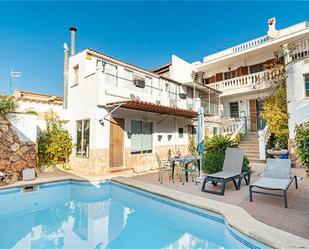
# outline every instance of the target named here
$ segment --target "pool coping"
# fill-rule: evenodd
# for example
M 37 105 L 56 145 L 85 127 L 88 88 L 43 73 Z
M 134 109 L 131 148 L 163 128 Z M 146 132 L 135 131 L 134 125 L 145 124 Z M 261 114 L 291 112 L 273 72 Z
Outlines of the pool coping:
M 143 182 L 129 178 L 123 177 L 117 177 L 110 180 L 112 181 L 124 184 L 142 190 L 164 197 L 202 209 L 222 215 L 225 219 L 227 224 L 241 233 L 252 239 L 265 244 L 271 247 L 281 249 L 294 248 L 309 248 L 309 240 L 300 237 L 276 228 L 272 227 L 261 222 L 252 217 L 249 213 L 242 208 L 237 206 L 225 203 L 204 197 L 197 196 L 190 194 Z

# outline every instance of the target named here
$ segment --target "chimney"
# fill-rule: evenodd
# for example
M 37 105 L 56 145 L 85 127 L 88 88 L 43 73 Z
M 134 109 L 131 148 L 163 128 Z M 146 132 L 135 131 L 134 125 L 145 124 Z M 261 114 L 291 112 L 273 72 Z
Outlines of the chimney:
M 268 22 L 268 31 L 267 33 L 269 37 L 274 39 L 275 38 L 277 37 L 279 31 L 276 28 L 276 19 L 277 18 L 273 17 L 269 19 Z
M 69 28 L 71 35 L 71 56 L 75 55 L 76 52 L 75 47 L 75 40 L 77 39 L 75 39 L 77 28 L 73 27 L 71 27 Z
M 63 80 L 63 105 L 64 109 L 67 109 L 68 101 L 68 79 L 69 61 L 69 51 L 68 47 L 66 43 L 65 42 L 63 46 L 64 48 L 64 63 Z

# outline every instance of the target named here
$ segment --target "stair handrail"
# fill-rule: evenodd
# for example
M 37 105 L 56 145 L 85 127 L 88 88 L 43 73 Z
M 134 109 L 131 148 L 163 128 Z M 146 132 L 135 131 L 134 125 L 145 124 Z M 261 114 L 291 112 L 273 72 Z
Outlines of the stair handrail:
M 242 121 L 239 126 L 237 128 L 233 133 L 231 137 L 232 141 L 233 140 L 241 133 L 242 130 L 243 132 L 244 124 Z

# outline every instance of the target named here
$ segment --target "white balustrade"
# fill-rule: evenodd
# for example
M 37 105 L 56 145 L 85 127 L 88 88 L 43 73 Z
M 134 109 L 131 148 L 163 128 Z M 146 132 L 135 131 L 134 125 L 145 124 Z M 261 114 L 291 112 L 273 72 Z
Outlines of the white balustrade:
M 309 38 L 307 38 L 288 44 L 288 46 L 286 47 L 284 46 L 285 63 L 287 64 L 293 61 L 301 59 L 309 56 Z
M 240 126 L 243 127 L 243 123 L 241 119 L 237 118 L 222 118 L 221 121 L 221 134 L 224 135 L 229 134 L 233 134 L 238 130 Z M 240 132 L 241 130 L 237 131 Z
M 248 87 L 256 88 L 257 84 L 264 83 L 265 83 L 271 80 L 274 76 L 274 72 L 273 72 L 269 70 L 265 70 L 265 71 L 260 72 L 243 76 L 232 78 L 230 79 L 217 82 L 206 85 L 212 88 L 223 92 L 223 91 L 235 89 L 250 86 Z
M 269 36 L 265 35 L 267 36 L 263 36 L 247 42 L 241 44 L 236 46 L 232 47 L 232 51 L 234 52 L 238 52 L 254 47 L 264 43 L 268 41 L 269 40 Z

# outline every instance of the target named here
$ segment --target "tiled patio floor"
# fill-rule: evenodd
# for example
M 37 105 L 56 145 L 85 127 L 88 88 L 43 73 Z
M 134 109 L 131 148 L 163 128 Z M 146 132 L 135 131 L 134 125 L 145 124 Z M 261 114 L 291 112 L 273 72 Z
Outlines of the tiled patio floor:
M 219 196 L 202 192 L 201 191 L 201 184 L 196 185 L 190 181 L 191 179 L 183 185 L 179 181 L 171 182 L 166 175 L 162 185 L 158 181 L 158 173 L 152 173 L 133 177 L 136 180 L 158 185 L 168 188 L 220 201 L 238 206 L 243 208 L 256 219 L 262 222 L 285 231 L 289 232 L 304 238 L 309 239 L 309 179 L 304 178 L 299 184 L 299 188 L 295 190 L 295 184 L 291 185 L 288 194 L 289 209 L 284 208 L 284 202 L 282 197 L 269 196 L 256 194 L 253 195 L 253 202 L 249 202 L 249 195 L 248 188 L 243 180 L 241 190 L 236 191 L 232 182 L 228 183 L 226 189 L 225 196 Z M 259 172 L 262 172 L 265 166 L 259 162 L 251 165 L 254 172 L 251 181 L 252 182 L 257 181 Z M 297 168 L 292 171 L 298 176 L 305 176 L 306 172 L 301 168 Z M 207 188 L 214 188 L 210 183 Z

